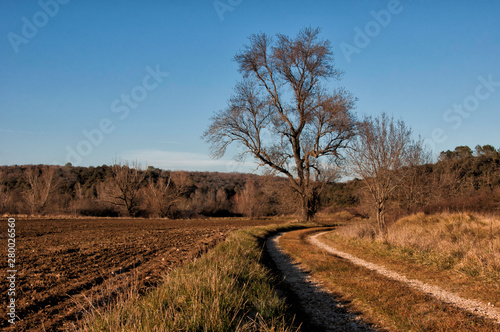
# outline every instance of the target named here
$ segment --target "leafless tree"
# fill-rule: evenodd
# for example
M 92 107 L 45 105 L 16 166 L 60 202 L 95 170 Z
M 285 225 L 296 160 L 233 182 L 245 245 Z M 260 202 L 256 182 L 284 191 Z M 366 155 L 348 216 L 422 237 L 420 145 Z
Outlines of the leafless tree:
M 31 214 L 40 214 L 44 208 L 46 208 L 50 195 L 54 188 L 55 184 L 54 174 L 55 172 L 55 168 L 51 166 L 30 166 L 32 165 L 26 167 L 24 174 L 28 187 L 24 192 L 24 197 Z
M 424 172 L 426 170 L 416 167 L 411 167 L 406 170 L 407 172 L 405 179 L 396 190 L 395 194 L 398 206 L 404 213 L 408 214 L 415 210 L 417 207 L 421 207 L 429 203 L 429 189 L 431 188 L 430 184 L 432 181 L 432 177 Z
M 263 166 L 288 177 L 290 185 L 300 195 L 302 202 L 301 220 L 310 220 L 316 212 L 321 182 L 329 180 L 324 173 L 324 165 L 337 160 L 340 152 L 354 133 L 355 121 L 351 113 L 356 99 L 342 88 L 328 92 L 324 82 L 331 78 L 339 79 L 342 73 L 333 67 L 332 47 L 328 41 L 318 39 L 319 29 L 305 28 L 294 38 L 279 34 L 274 39 L 264 33 L 250 36 L 250 44 L 234 58 L 244 79 L 237 85 L 226 109 L 218 112 L 212 117 L 210 126 L 203 136 L 211 145 L 212 156 L 218 158 L 223 156 L 228 145 L 235 141 L 243 151 L 238 157 L 243 158 L 247 153 L 252 156 Z
M 173 173 L 162 172 L 157 179 L 149 178 L 145 190 L 147 203 L 151 211 L 155 215 L 161 217 L 166 217 L 170 215 L 173 206 L 185 195 L 187 187 L 187 173 L 183 172 Z
M 415 141 L 412 137 L 412 130 L 401 120 L 397 121 L 384 114 L 378 117 L 365 117 L 364 121 L 359 125 L 358 134 L 352 142 L 351 147 L 348 151 L 349 163 L 352 174 L 363 180 L 375 206 L 378 225 L 381 232 L 386 233 L 386 215 L 387 203 L 397 188 L 413 174 L 413 167 L 426 163 L 428 159 L 428 154 L 424 149 L 421 140 Z
M 135 216 L 138 211 L 140 197 L 139 192 L 145 181 L 146 172 L 142 170 L 140 166 L 137 162 L 133 162 L 131 166 L 128 162 L 117 161 L 112 166 L 112 178 L 107 182 L 101 184 L 99 191 L 102 199 L 112 204 L 123 208 L 129 216 Z
M 264 193 L 259 187 L 256 181 L 248 180 L 245 185 L 242 191 L 237 194 L 235 198 L 235 203 L 237 211 L 247 217 L 253 218 L 260 217 L 264 215 L 267 203 L 267 198 Z
M 210 187 L 207 191 L 200 188 L 196 189 L 191 195 L 190 203 L 188 209 L 197 214 L 211 215 L 223 212 L 228 212 L 231 208 L 231 202 L 228 198 L 227 191 L 222 187 L 219 188 L 215 187 Z
M 460 174 L 462 170 L 459 168 L 454 167 L 449 163 L 445 163 L 441 162 L 441 169 L 439 169 L 433 177 L 433 181 L 432 185 L 434 189 L 432 193 L 433 198 L 437 201 L 445 199 L 454 198 L 460 196 L 463 190 L 466 186 Z

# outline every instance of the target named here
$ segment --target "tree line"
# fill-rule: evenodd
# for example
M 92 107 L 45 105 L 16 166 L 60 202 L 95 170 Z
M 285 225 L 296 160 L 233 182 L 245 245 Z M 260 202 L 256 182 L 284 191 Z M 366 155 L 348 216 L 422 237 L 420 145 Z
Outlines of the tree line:
M 235 173 L 167 171 L 152 167 L 143 168 L 136 163 L 118 162 L 112 165 L 104 165 L 96 167 L 74 167 L 70 164 L 63 166 L 32 165 L 0 166 L 0 213 L 8 214 L 51 215 L 70 215 L 112 217 L 118 216 L 147 217 L 189 218 L 204 216 L 238 216 L 259 217 L 284 214 L 296 211 L 293 204 L 295 197 L 280 177 Z
M 167 171 L 152 167 L 142 168 L 136 163 L 120 162 L 109 166 L 87 167 L 32 165 L 0 167 L 0 213 L 7 214 L 102 216 L 122 216 L 184 218 L 219 216 L 237 216 L 258 217 L 295 214 L 301 216 L 301 197 L 289 186 L 286 178 L 278 176 L 235 173 Z M 500 210 L 500 150 L 490 145 L 477 145 L 474 150 L 466 146 L 460 146 L 455 149 L 441 152 L 436 162 L 398 169 L 387 175 L 392 180 L 387 180 L 383 171 L 379 175 L 383 184 L 389 181 L 397 181 L 397 185 L 384 202 L 388 222 L 403 215 L 419 212 L 431 213 L 446 211 L 461 211 L 494 212 Z M 324 189 L 318 200 L 318 210 L 335 211 L 346 209 L 361 216 L 377 218 L 379 201 L 374 199 L 365 181 L 373 182 L 375 178 L 359 178 L 341 182 L 332 181 L 324 184 Z
M 465 211 L 487 213 L 497 213 L 500 209 L 500 150 L 491 145 L 478 145 L 473 149 L 467 146 L 459 146 L 454 149 L 441 152 L 436 162 L 430 162 L 410 167 L 404 167 L 392 172 L 380 173 L 379 180 L 382 188 L 386 182 L 396 183 L 392 192 L 386 196 L 385 209 L 389 222 L 405 215 L 421 212 L 427 213 L 452 212 L 460 212 Z M 334 210 L 340 210 L 347 209 L 356 214 L 366 217 L 377 217 L 379 200 L 374 199 L 366 182 L 376 182 L 376 176 L 365 178 L 360 177 L 344 183 L 338 183 L 330 186 L 325 196 L 324 204 Z

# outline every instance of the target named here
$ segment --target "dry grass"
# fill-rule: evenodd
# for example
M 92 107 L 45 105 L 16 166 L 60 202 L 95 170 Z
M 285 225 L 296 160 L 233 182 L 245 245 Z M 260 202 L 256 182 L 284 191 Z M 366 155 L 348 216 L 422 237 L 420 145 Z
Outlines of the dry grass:
M 357 239 L 374 243 L 413 261 L 427 265 L 432 265 L 444 270 L 452 270 L 473 278 L 496 283 L 500 282 L 500 219 L 496 217 L 483 215 L 462 213 L 458 214 L 444 214 L 426 215 L 422 213 L 401 219 L 389 226 L 387 238 L 383 239 L 377 236 L 374 227 L 367 223 L 362 224 L 358 223 L 339 228 L 337 234 L 350 239 Z
M 494 217 L 463 213 L 461 214 L 447 214 L 426 216 L 421 214 L 401 219 L 391 227 L 388 239 L 389 243 L 398 247 L 416 251 L 428 256 L 429 261 L 445 269 L 452 269 L 473 277 L 485 278 L 500 283 L 500 219 Z
M 388 233 L 385 239 L 378 236 L 373 224 L 365 221 L 350 223 L 323 237 L 322 241 L 342 251 L 347 252 L 371 262 L 382 265 L 412 279 L 417 279 L 437 286 L 466 298 L 475 299 L 500 308 L 500 220 L 492 215 L 463 214 L 441 214 L 429 215 L 419 214 L 403 218 L 389 226 Z
M 81 330 L 86 331 L 294 331 L 298 330 L 287 310 L 284 300 L 278 297 L 272 286 L 272 280 L 268 271 L 260 262 L 262 250 L 258 241 L 278 229 L 286 229 L 288 226 L 268 226 L 241 230 L 231 234 L 228 239 L 194 262 L 174 270 L 165 276 L 164 282 L 156 289 L 143 297 L 132 291 L 125 297 L 103 309 L 92 310 L 82 322 Z
M 364 320 L 384 330 L 393 331 L 500 331 L 498 325 L 488 320 L 471 315 L 452 306 L 443 303 L 429 296 L 419 292 L 399 282 L 391 280 L 365 268 L 357 266 L 343 259 L 330 255 L 306 242 L 304 238 L 311 234 L 310 230 L 286 233 L 280 240 L 280 244 L 293 259 L 305 265 L 311 272 L 314 277 L 322 281 L 322 285 L 328 289 L 347 305 L 351 311 L 359 313 Z

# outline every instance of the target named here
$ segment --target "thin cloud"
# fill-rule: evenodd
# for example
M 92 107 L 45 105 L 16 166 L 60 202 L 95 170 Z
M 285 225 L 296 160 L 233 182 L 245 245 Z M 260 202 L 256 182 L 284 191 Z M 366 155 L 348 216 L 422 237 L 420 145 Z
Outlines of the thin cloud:
M 37 134 L 34 132 L 30 131 L 16 130 L 4 129 L 0 129 L 0 132 L 11 133 L 28 134 Z
M 206 154 L 186 152 L 155 150 L 131 150 L 121 155 L 122 159 L 131 161 L 135 160 L 144 165 L 151 165 L 159 168 L 171 170 L 204 171 L 235 172 L 251 172 L 255 170 L 257 166 L 254 162 L 244 162 L 240 163 L 227 159 L 212 159 Z
M 180 144 L 179 142 L 166 140 L 158 140 L 160 141 L 156 141 L 160 143 L 172 144 L 176 144 L 176 145 Z

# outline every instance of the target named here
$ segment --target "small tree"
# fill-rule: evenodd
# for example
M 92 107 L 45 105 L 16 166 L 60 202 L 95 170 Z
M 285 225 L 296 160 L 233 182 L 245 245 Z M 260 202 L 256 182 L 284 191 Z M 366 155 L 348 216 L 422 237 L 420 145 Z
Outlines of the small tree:
M 432 186 L 433 180 L 432 167 L 412 167 L 408 169 L 405 181 L 403 181 L 395 193 L 395 199 L 398 206 L 403 212 L 408 214 L 413 212 L 418 208 L 423 207 L 431 202 L 432 200 L 431 196 L 432 188 L 438 188 Z
M 264 193 L 259 187 L 256 181 L 248 180 L 245 185 L 243 189 L 236 195 L 235 200 L 235 204 L 238 211 L 240 213 L 247 217 L 253 218 L 258 217 L 262 217 L 266 210 L 267 206 L 267 201 L 266 197 Z
M 491 145 L 484 145 L 482 146 L 480 145 L 475 146 L 476 156 L 477 156 L 498 157 L 498 153 L 496 149 Z
M 24 197 L 31 214 L 40 214 L 47 206 L 50 195 L 54 191 L 55 182 L 54 178 L 55 168 L 52 166 L 30 166 L 32 165 L 26 167 L 24 174 L 28 187 L 24 192 Z
M 386 215 L 387 203 L 397 188 L 413 174 L 413 167 L 427 162 L 429 156 L 424 150 L 421 140 L 416 141 L 412 139 L 412 131 L 402 120 L 396 121 L 384 114 L 378 117 L 365 117 L 364 121 L 359 124 L 358 134 L 352 143 L 348 151 L 349 163 L 352 175 L 361 178 L 364 182 L 367 190 L 375 206 L 378 226 L 382 233 L 386 233 Z
M 112 178 L 101 184 L 101 197 L 106 201 L 112 204 L 124 208 L 128 216 L 134 216 L 137 214 L 140 200 L 139 192 L 145 181 L 146 172 L 141 169 L 139 164 L 135 162 L 131 165 L 127 162 L 115 162 L 112 167 Z
M 324 82 L 329 79 L 339 79 L 342 73 L 333 67 L 332 47 L 328 41 L 318 39 L 319 29 L 305 28 L 294 38 L 279 34 L 274 39 L 264 34 L 252 35 L 248 46 L 234 57 L 244 80 L 236 85 L 234 94 L 230 100 L 227 108 L 214 115 L 204 137 L 211 145 L 212 156 L 218 158 L 223 156 L 228 145 L 235 142 L 242 148 L 241 158 L 248 153 L 262 166 L 287 177 L 290 185 L 298 194 L 302 201 L 301 220 L 310 220 L 314 215 L 318 207 L 318 200 L 323 182 L 331 180 L 323 166 L 338 159 L 342 150 L 354 133 L 355 121 L 351 112 L 356 99 L 342 88 L 328 92 Z
M 172 174 L 164 171 L 160 171 L 157 177 L 153 178 L 150 173 L 145 190 L 145 195 L 150 211 L 155 215 L 161 217 L 169 217 L 172 213 L 172 207 L 186 194 L 187 190 L 186 174 L 183 172 Z

